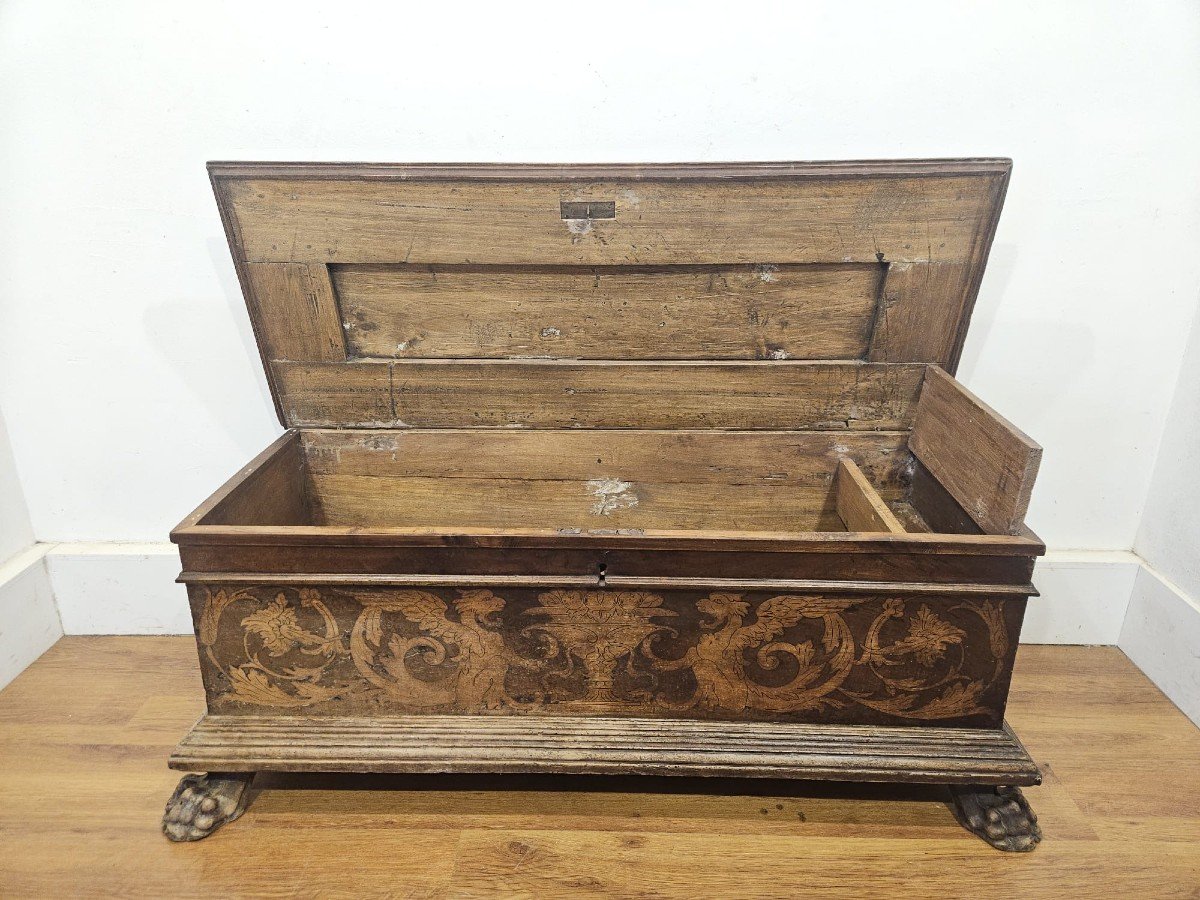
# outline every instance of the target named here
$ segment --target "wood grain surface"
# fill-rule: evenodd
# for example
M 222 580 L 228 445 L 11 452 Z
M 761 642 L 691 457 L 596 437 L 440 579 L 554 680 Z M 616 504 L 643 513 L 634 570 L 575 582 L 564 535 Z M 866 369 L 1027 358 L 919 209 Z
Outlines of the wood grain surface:
M 688 778 L 483 776 L 273 776 L 260 780 L 258 796 L 244 818 L 198 845 L 170 845 L 158 831 L 163 804 L 179 777 L 164 764 L 173 745 L 204 708 L 193 638 L 66 638 L 0 694 L 0 893 L 7 897 L 411 897 L 557 896 L 646 897 L 845 897 L 848 885 L 862 898 L 979 896 L 1193 898 L 1200 881 L 1200 733 L 1114 648 L 1022 647 L 1007 716 L 1043 769 L 1044 785 L 1025 791 L 1040 816 L 1046 839 L 1035 853 L 1017 856 L 995 852 L 958 826 L 937 787 L 848 785 Z
M 597 426 L 614 423 L 615 408 L 630 407 L 614 427 L 630 427 L 629 412 L 674 404 L 684 408 L 683 420 L 645 421 L 643 427 L 772 427 L 732 421 L 715 384 L 731 383 L 738 407 L 755 410 L 754 396 L 786 396 L 803 405 L 813 386 L 796 384 L 788 368 L 764 368 L 748 384 L 741 374 L 701 369 L 681 375 L 666 367 L 640 373 L 663 389 L 612 393 L 612 384 L 562 381 L 549 369 L 368 369 L 352 364 L 363 359 L 713 360 L 868 360 L 880 363 L 937 363 L 954 372 L 1007 187 L 1011 162 L 1001 159 L 620 166 L 210 164 L 213 186 L 281 423 L 286 425 L 475 427 L 480 425 Z M 908 422 L 880 422 L 818 389 L 813 396 L 828 407 L 822 421 L 866 421 L 840 427 L 905 428 Z M 498 394 L 444 383 L 456 371 L 495 381 Z M 770 407 L 761 413 L 777 427 L 815 427 Z M 613 369 L 608 378 L 638 381 L 627 369 Z M 407 384 L 406 404 L 392 390 L 397 380 Z M 511 410 L 525 396 L 532 409 Z
M 986 533 L 1017 534 L 1022 528 L 1042 454 L 1041 447 L 939 368 L 930 366 L 925 378 L 910 441 L 912 452 L 962 508 Z
M 332 277 L 344 316 L 347 342 L 353 355 L 392 358 L 506 358 L 537 357 L 614 359 L 859 359 L 866 353 L 874 322 L 881 270 L 877 264 L 850 266 L 713 266 L 639 267 L 399 266 L 333 267 Z
M 855 462 L 847 457 L 839 461 L 835 480 L 836 502 L 837 512 L 849 532 L 873 532 L 904 533 L 905 529 Z
M 500 183 L 452 179 L 437 181 L 290 179 L 235 179 L 222 181 L 247 262 L 482 264 L 582 264 L 586 265 L 875 263 L 879 260 L 964 262 L 972 259 L 980 235 L 996 213 L 996 192 L 1005 185 L 1007 171 L 894 177 L 881 170 L 874 175 L 856 178 L 814 175 L 792 179 L 744 180 L 634 181 L 602 178 L 585 183 L 512 180 Z M 564 220 L 560 203 L 589 200 L 615 201 L 615 218 Z
M 494 527 L 541 526 L 558 529 L 671 528 L 797 531 L 843 529 L 833 510 L 832 474 L 842 454 L 854 454 L 889 499 L 904 493 L 908 460 L 905 435 L 898 432 L 753 432 L 659 431 L 353 430 L 302 432 L 315 524 L 334 526 Z
M 414 360 L 364 361 L 349 363 L 273 363 L 287 424 L 295 426 L 414 427 L 634 428 L 639 429 L 899 430 L 910 428 L 924 370 L 923 366 L 831 362 L 813 363 L 782 361 L 728 362 L 623 362 Z

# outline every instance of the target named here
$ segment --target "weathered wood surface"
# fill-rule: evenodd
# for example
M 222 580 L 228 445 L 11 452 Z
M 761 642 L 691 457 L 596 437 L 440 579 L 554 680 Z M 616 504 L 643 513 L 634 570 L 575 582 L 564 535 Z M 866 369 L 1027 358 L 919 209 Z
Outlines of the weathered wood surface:
M 330 717 L 292 720 L 265 717 L 208 715 L 186 736 L 171 757 L 171 767 L 184 770 L 454 773 L 526 773 L 531 772 L 824 779 L 851 781 L 999 784 L 1038 784 L 1042 779 L 1035 763 L 1008 729 L 943 729 L 693 722 L 677 720 L 547 717 L 496 720 L 462 716 L 411 716 L 367 719 Z
M 827 488 L 840 458 L 850 456 L 886 497 L 898 496 L 905 488 L 907 433 L 895 431 L 870 432 L 780 431 L 515 430 L 445 429 L 433 430 L 312 430 L 299 432 L 310 473 L 318 475 L 371 476 L 407 478 L 466 478 L 585 481 L 595 479 L 691 483 Z
M 303 434 L 316 524 L 339 526 L 544 527 L 559 529 L 663 529 L 801 531 L 842 530 L 832 505 L 831 474 L 842 453 L 856 453 L 891 497 L 903 493 L 908 456 L 903 433 L 636 431 L 465 431 L 322 431 Z
M 251 798 L 249 788 L 254 773 L 226 773 L 220 774 L 195 774 L 184 776 L 167 802 L 162 821 L 163 834 L 170 840 L 176 842 L 191 842 L 201 840 L 224 825 L 236 820 L 244 813 Z
M 969 280 L 977 274 L 970 265 L 960 262 L 919 262 L 915 263 L 894 263 L 888 266 L 882 289 L 882 296 L 868 359 L 878 362 L 929 362 L 951 369 L 951 361 L 957 361 L 965 331 L 961 326 L 970 314 L 969 304 L 974 294 Z
M 406 360 L 402 361 L 361 361 L 348 364 L 275 363 L 273 367 L 287 424 L 296 426 L 419 427 L 634 428 L 638 429 L 897 430 L 910 428 L 924 367 L 853 363 L 747 362 L 623 362 Z
M 931 366 L 926 376 L 910 441 L 913 453 L 985 532 L 1017 534 L 1022 528 L 1041 458 L 1042 448 L 940 369 Z
M 1036 848 L 1042 838 L 1042 833 L 1036 816 L 1019 788 L 1012 786 L 988 788 L 977 785 L 958 785 L 951 788 L 952 806 L 959 821 L 970 831 L 997 849 L 1010 852 L 1029 852 Z
M 858 177 L 801 172 L 794 178 L 715 180 L 705 178 L 637 181 L 602 177 L 584 183 L 523 180 L 517 170 L 502 182 L 466 180 L 335 180 L 307 177 L 227 178 L 215 167 L 213 177 L 234 217 L 246 262 L 481 264 L 745 264 L 864 263 L 916 261 L 967 262 L 995 213 L 996 195 L 1008 176 L 1002 161 L 986 161 L 967 174 L 939 173 L 935 161 L 919 176 L 889 175 L 888 164 L 864 164 Z M 616 201 L 613 219 L 562 219 L 562 201 L 593 200 Z
M 236 582 L 189 585 L 210 711 L 225 714 L 366 716 L 441 713 L 488 715 L 606 715 L 750 721 L 1000 727 L 1025 600 L 1023 595 L 913 594 L 900 597 L 877 593 L 783 593 L 754 586 L 742 590 L 658 588 L 503 584 L 408 587 L 367 584 L 241 584 Z M 635 756 L 640 746 L 631 743 L 620 749 Z
M 264 359 L 324 361 L 344 361 L 347 357 L 340 310 L 326 266 L 317 265 L 285 264 L 251 264 L 245 267 L 249 283 L 249 299 Z
M 803 488 L 760 485 L 660 481 L 607 478 L 584 480 L 501 478 L 494 479 L 313 474 L 312 485 L 320 522 L 334 526 L 369 527 L 382 524 L 433 528 L 546 526 L 558 529 L 682 529 L 702 531 L 722 528 L 777 531 L 835 531 L 843 528 L 827 486 Z
M 358 358 L 821 359 L 936 362 L 954 371 L 1006 188 L 1011 163 L 1006 160 L 944 160 L 938 161 L 587 167 L 212 164 L 211 176 L 282 423 L 365 426 L 394 423 L 382 383 L 346 362 Z M 613 217 L 565 219 L 564 208 L 591 201 L 612 205 Z M 700 386 L 683 381 L 670 398 L 694 409 L 711 400 Z M 458 425 L 487 424 L 489 397 L 458 397 L 456 405 L 476 404 L 485 421 L 459 420 Z M 324 371 L 280 369 L 280 363 L 324 363 Z M 803 396 L 781 368 L 778 391 Z M 409 377 L 433 376 L 428 369 L 409 369 Z M 585 405 L 579 422 L 587 426 L 591 410 Z M 446 390 L 434 377 L 432 394 Z
M 844 458 L 839 461 L 835 477 L 836 509 L 848 532 L 873 532 L 904 533 L 905 529 L 888 507 L 879 493 L 869 482 L 862 471 L 852 459 Z
M 876 264 L 851 266 L 677 266 L 673 267 L 413 266 L 333 267 L 332 277 L 344 316 L 347 342 L 354 356 L 394 358 L 510 358 L 533 357 L 615 359 L 861 359 L 866 352 L 874 324 L 881 269 Z M 276 359 L 310 359 L 306 356 L 272 356 Z

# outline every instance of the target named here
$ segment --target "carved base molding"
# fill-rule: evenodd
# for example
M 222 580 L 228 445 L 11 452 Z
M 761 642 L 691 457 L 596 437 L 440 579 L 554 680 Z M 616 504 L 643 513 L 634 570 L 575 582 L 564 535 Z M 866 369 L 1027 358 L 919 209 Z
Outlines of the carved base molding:
M 169 761 L 172 768 L 219 770 L 227 774 L 185 777 L 168 804 L 162 828 L 173 841 L 199 840 L 243 812 L 249 795 L 246 789 L 254 772 L 646 774 L 655 775 L 790 778 L 816 780 L 949 784 L 955 816 L 967 829 L 1001 851 L 1029 851 L 1042 839 L 1036 818 L 1017 785 L 1039 785 L 1041 773 L 1010 729 L 962 729 L 750 723 L 599 717 L 492 717 L 425 715 L 378 718 L 311 718 L 205 715 L 177 748 Z
M 745 777 L 775 777 L 824 780 L 992 785 L 1036 785 L 1042 780 L 1036 765 L 1008 727 L 997 729 L 949 729 L 933 727 L 848 726 L 576 716 L 527 716 L 487 717 L 456 715 L 309 718 L 212 715 L 205 715 L 177 747 L 169 762 L 172 768 L 196 771 L 256 771 L 405 773 L 505 773 L 640 774 Z

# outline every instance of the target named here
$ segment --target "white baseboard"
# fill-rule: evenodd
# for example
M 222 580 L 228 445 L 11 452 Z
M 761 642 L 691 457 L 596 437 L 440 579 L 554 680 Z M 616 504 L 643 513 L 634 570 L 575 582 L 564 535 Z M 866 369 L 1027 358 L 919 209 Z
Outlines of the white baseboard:
M 0 564 L 0 688 L 4 687 L 57 641 L 63 633 L 45 563 L 46 545 L 35 545 Z
M 1141 563 L 1140 558 L 1130 552 L 1112 551 L 1051 551 L 1037 562 L 1033 580 L 1042 595 L 1029 601 L 1022 631 L 1022 642 L 1033 644 L 1062 644 L 1109 645 L 1117 643 L 1129 603 L 1135 577 Z
M 1144 562 L 1133 585 L 1129 610 L 1117 645 L 1193 722 L 1200 726 L 1200 598 L 1193 598 Z
M 174 582 L 180 571 L 180 561 L 176 547 L 169 543 L 63 543 L 54 545 L 46 552 L 46 561 L 65 633 L 70 635 L 89 634 L 187 634 L 193 632 L 185 587 Z
M 187 634 L 193 631 L 184 587 L 173 583 L 180 567 L 177 549 L 171 544 L 64 543 L 52 546 L 45 555 L 66 634 Z M 1034 580 L 1043 595 L 1030 601 L 1022 636 L 1025 643 L 1116 644 L 1138 566 L 1138 558 L 1131 553 L 1056 551 L 1039 561 Z

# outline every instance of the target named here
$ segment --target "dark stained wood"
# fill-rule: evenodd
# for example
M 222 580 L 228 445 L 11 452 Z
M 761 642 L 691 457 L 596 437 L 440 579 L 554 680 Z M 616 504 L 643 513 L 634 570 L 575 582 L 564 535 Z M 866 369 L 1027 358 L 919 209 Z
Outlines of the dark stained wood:
M 258 467 L 252 470 L 252 476 L 243 478 L 228 494 L 203 515 L 203 522 L 208 525 L 236 524 L 251 521 L 266 526 L 305 526 L 313 521 L 309 484 L 307 479 L 305 458 L 299 441 L 294 434 L 287 434 L 277 446 L 277 450 Z
M 232 585 L 317 585 L 351 587 L 445 587 L 466 588 L 485 587 L 588 588 L 605 587 L 626 589 L 735 591 L 762 590 L 791 593 L 850 595 L 880 593 L 903 595 L 935 594 L 941 596 L 961 595 L 1026 597 L 1030 584 L 933 583 L 798 579 L 749 578 L 745 579 L 625 576 L 571 575 L 552 577 L 542 575 L 362 574 L 310 574 L 304 573 L 266 574 L 185 572 L 182 579 L 189 584 Z
M 981 528 L 987 532 L 1016 534 L 1022 528 L 1043 450 L 1038 445 L 939 368 L 930 367 L 925 379 L 910 442 L 913 453 Z
M 296 524 L 305 520 L 302 515 L 292 515 L 304 509 L 304 487 L 298 463 L 301 459 L 298 447 L 299 438 L 296 432 L 288 431 L 279 437 L 228 480 L 182 521 L 172 533 L 173 541 L 177 532 L 186 531 L 202 522 L 209 524 L 226 518 L 225 511 L 232 512 L 239 521 L 244 522 L 248 519 L 262 525 L 283 524 Z M 247 497 L 260 498 L 270 504 L 276 504 L 263 512 L 270 518 L 272 510 L 277 510 L 283 520 L 294 518 L 298 521 L 259 522 L 261 516 L 253 503 L 246 502 Z M 269 482 L 286 473 L 296 476 L 292 484 L 282 489 L 279 496 L 271 497 L 264 483 Z
M 1035 555 L 1017 555 L 921 552 L 927 545 L 912 553 L 897 545 L 889 549 L 851 546 L 839 553 L 830 548 L 793 553 L 749 548 L 740 550 L 626 549 L 615 539 L 584 550 L 567 546 L 521 549 L 500 547 L 442 546 L 368 545 L 290 542 L 276 538 L 270 544 L 252 544 L 233 539 L 220 543 L 193 543 L 183 538 L 180 549 L 185 571 L 190 574 L 204 572 L 350 574 L 453 574 L 467 576 L 483 574 L 578 575 L 594 577 L 602 564 L 610 575 L 685 577 L 831 579 L 923 582 L 1029 584 Z
M 191 547 L 211 545 L 238 546 L 294 546 L 300 553 L 311 547 L 398 547 L 529 549 L 579 548 L 604 549 L 751 551 L 770 553 L 899 553 L 938 556 L 972 555 L 1005 557 L 1036 557 L 1045 553 L 1045 545 L 1031 533 L 1013 535 L 908 533 L 903 535 L 853 532 L 806 533 L 784 532 L 664 530 L 622 531 L 614 529 L 568 530 L 541 528 L 517 528 L 507 529 L 311 526 L 209 525 L 199 524 L 178 527 L 172 534 L 174 542 Z
M 979 527 L 951 495 L 918 459 L 914 458 L 910 489 L 910 502 L 931 531 L 946 534 L 983 534 Z

